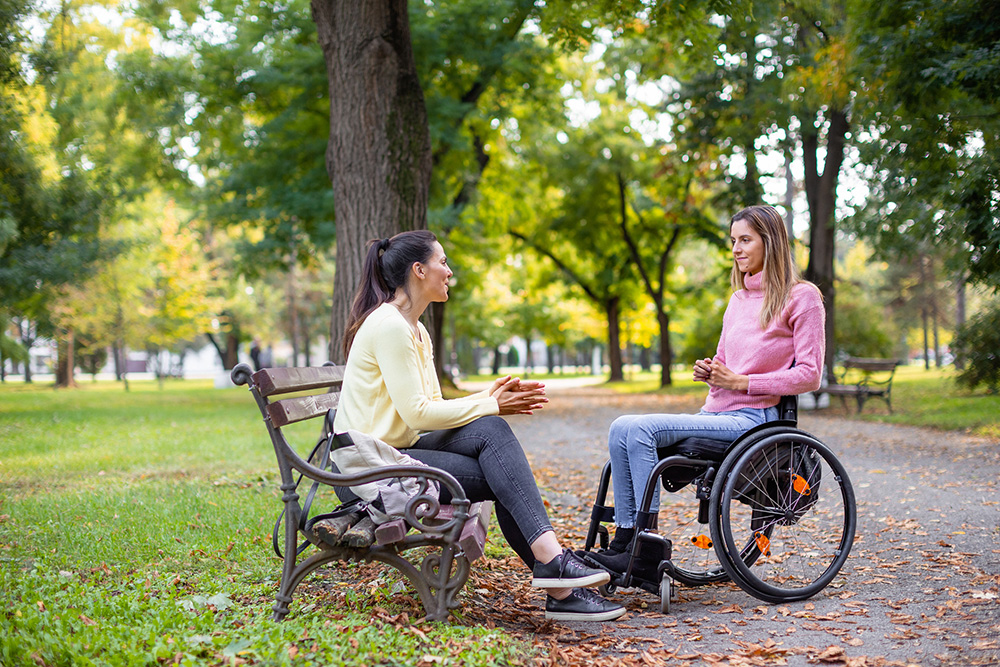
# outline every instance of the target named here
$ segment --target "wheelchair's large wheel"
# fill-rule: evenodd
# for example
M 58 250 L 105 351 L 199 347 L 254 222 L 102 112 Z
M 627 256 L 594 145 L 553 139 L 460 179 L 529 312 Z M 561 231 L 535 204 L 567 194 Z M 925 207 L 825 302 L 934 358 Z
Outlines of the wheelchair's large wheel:
M 795 429 L 777 433 L 769 433 L 731 454 L 720 468 L 712 494 L 710 518 L 712 537 L 724 568 L 738 585 L 753 596 L 770 603 L 801 600 L 814 596 L 833 580 L 848 557 L 856 529 L 856 504 L 852 486 L 844 467 L 828 447 L 807 433 Z
M 729 576 L 720 561 L 710 542 L 710 528 L 708 524 L 702 524 L 698 522 L 700 500 L 695 496 L 696 484 L 690 484 L 673 493 L 661 493 L 661 502 L 659 511 L 657 532 L 672 543 L 670 577 L 688 586 L 699 586 L 729 580 Z

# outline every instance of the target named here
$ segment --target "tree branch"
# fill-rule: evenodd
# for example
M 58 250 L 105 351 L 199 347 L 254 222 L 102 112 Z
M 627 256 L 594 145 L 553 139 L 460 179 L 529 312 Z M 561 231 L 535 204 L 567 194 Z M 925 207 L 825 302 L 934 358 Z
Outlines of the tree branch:
M 584 291 L 595 303 L 603 305 L 605 302 L 592 288 L 586 284 L 582 278 L 561 260 L 549 249 L 543 247 L 528 238 L 523 234 L 515 230 L 511 229 L 509 232 L 510 235 L 520 240 L 541 254 L 547 257 L 555 263 L 557 267 L 567 275 L 570 279 L 581 287 Z
M 619 225 L 624 239 L 649 295 L 653 299 L 658 310 L 662 310 L 662 281 L 661 284 L 661 291 L 657 292 L 654 288 L 642 261 L 637 246 L 627 228 L 627 202 L 626 185 L 622 173 L 616 173 L 620 198 L 620 216 Z M 632 207 L 638 217 L 639 215 L 634 205 Z
M 484 67 L 465 93 L 461 96 L 460 101 L 464 108 L 460 115 L 455 118 L 453 124 L 455 128 L 461 127 L 468 115 L 488 88 L 490 84 L 503 65 L 504 57 L 499 57 L 491 64 Z M 499 31 L 500 37 L 497 43 L 511 42 L 516 38 L 528 17 L 534 8 L 534 0 L 520 0 L 513 14 L 505 25 L 503 29 Z M 447 154 L 450 148 L 443 144 L 433 155 L 433 162 L 436 166 L 442 158 Z

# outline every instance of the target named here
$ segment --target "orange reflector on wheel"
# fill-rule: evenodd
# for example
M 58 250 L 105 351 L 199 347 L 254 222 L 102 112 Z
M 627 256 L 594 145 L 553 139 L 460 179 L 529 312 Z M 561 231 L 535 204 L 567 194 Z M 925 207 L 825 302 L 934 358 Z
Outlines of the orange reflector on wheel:
M 692 543 L 697 547 L 703 549 L 712 549 L 712 543 L 711 539 L 707 536 L 703 535 L 698 535 L 691 538 Z
M 758 549 L 764 556 L 770 556 L 770 541 L 767 535 L 761 532 L 755 532 L 755 542 Z
M 792 474 L 792 485 L 794 490 L 801 495 L 810 495 L 811 491 L 810 485 L 804 478 L 797 474 Z

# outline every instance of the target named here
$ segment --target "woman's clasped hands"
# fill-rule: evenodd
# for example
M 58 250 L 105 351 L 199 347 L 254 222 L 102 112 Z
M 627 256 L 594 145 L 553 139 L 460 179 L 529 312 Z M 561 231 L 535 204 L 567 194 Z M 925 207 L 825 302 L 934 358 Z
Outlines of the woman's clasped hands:
M 737 374 L 720 362 L 709 358 L 696 360 L 693 370 L 693 380 L 701 382 L 705 382 L 710 386 L 739 391 L 746 391 L 749 386 L 749 376 Z
M 542 409 L 549 399 L 545 396 L 544 384 L 531 380 L 525 380 L 507 375 L 496 379 L 488 394 L 498 401 L 500 415 L 527 414 L 533 414 L 534 410 Z

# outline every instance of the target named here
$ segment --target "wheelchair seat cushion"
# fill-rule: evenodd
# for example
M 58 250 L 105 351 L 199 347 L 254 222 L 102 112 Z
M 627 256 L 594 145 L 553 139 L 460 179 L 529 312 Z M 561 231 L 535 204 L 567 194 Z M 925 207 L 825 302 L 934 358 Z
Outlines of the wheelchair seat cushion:
M 679 455 L 686 456 L 691 458 L 721 462 L 724 458 L 731 441 L 727 440 L 718 440 L 696 437 L 690 437 L 679 441 L 673 445 L 658 449 L 659 458 L 672 455 Z

